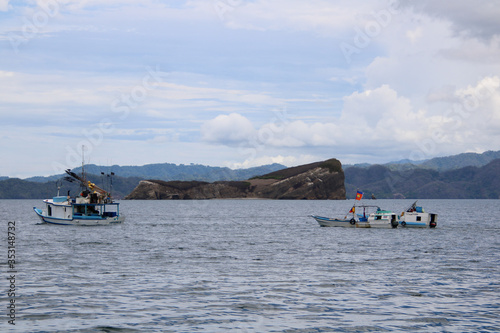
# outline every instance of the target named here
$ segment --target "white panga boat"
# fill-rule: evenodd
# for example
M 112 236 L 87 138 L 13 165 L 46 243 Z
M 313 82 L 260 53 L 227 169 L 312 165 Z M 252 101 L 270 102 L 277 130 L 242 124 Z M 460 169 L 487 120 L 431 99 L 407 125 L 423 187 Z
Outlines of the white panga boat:
M 438 215 L 433 213 L 429 213 L 425 212 L 421 206 L 417 206 L 417 200 L 411 206 L 401 213 L 399 223 L 402 227 L 413 228 L 435 228 L 437 225 L 437 219 Z
M 105 225 L 122 223 L 125 219 L 124 215 L 120 215 L 119 208 L 119 203 L 113 202 L 110 192 L 104 190 L 87 180 L 82 171 L 82 178 L 69 170 L 65 170 L 67 174 L 72 177 L 66 180 L 70 179 L 79 181 L 82 188 L 79 196 L 72 198 L 69 196 L 59 196 L 59 194 L 51 199 L 43 200 L 45 207 L 44 209 L 34 207 L 33 209 L 42 222 L 46 223 L 64 225 L 80 225 L 84 226 L 97 225 Z
M 398 216 L 394 212 L 381 210 L 378 206 L 366 205 L 354 205 L 351 209 L 348 214 L 352 214 L 351 218 L 344 217 L 344 219 L 333 218 L 311 215 L 319 224 L 322 227 L 335 227 L 368 228 L 397 228 L 398 224 Z M 375 208 L 377 210 L 367 215 L 366 208 Z M 356 214 L 356 209 L 363 208 L 363 214 Z
M 357 222 L 354 218 L 348 219 L 329 218 L 327 217 L 317 216 L 311 215 L 311 217 L 315 219 L 319 224 L 322 227 L 356 227 L 356 222 Z

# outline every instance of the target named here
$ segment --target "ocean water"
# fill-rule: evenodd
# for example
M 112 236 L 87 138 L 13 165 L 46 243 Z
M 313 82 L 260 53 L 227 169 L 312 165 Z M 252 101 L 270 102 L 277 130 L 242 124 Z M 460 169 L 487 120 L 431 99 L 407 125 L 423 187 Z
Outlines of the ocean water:
M 500 200 L 419 200 L 425 210 L 439 214 L 437 229 L 375 229 L 321 228 L 308 214 L 343 217 L 354 201 L 284 201 L 262 200 L 156 201 L 121 201 L 121 212 L 128 217 L 123 225 L 84 227 L 41 225 L 32 210 L 33 206 L 41 206 L 41 200 L 0 200 L 0 219 L 2 223 L 2 281 L 0 332 L 27 332 L 500 332 Z M 8 323 L 9 268 L 6 263 L 8 221 L 15 221 L 15 296 L 16 313 L 15 326 Z M 377 200 L 372 202 L 384 209 L 400 212 L 414 201 L 408 200 Z

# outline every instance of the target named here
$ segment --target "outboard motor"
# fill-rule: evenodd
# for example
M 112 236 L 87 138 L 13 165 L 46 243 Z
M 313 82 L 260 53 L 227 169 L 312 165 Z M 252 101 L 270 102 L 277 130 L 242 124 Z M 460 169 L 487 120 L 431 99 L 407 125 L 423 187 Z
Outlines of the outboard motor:
M 391 224 L 392 228 L 397 228 L 399 223 L 398 222 L 395 214 L 393 214 L 391 220 Z
M 430 214 L 431 219 L 429 223 L 429 227 L 431 228 L 435 228 L 437 225 L 437 214 Z

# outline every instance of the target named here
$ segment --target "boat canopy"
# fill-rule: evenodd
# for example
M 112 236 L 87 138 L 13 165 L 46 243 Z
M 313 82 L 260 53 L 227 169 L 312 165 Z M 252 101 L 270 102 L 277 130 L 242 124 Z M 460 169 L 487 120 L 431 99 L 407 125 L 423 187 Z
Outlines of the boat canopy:
M 57 196 L 53 197 L 53 199 L 54 204 L 55 203 L 59 203 L 64 202 L 68 200 L 68 197 L 66 196 Z

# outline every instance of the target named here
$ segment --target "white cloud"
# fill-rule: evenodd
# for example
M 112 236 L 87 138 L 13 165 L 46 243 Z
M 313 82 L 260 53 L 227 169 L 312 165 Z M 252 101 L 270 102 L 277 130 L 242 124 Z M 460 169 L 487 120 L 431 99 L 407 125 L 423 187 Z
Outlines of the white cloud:
M 156 2 L 151 0 L 141 0 L 140 2 L 133 0 L 58 0 L 54 1 L 36 0 L 37 5 L 41 8 L 46 8 L 57 9 L 57 11 L 62 10 L 67 13 L 69 12 L 80 13 L 84 10 L 94 11 L 111 10 L 119 11 L 125 8 L 137 8 L 135 9 L 153 8 L 156 10 L 168 7 L 165 5 L 160 5 Z
M 439 51 L 438 55 L 442 56 L 444 59 L 450 61 L 463 62 L 471 64 L 478 64 L 483 65 L 487 64 L 493 68 L 499 69 L 500 59 L 500 34 L 492 37 L 489 41 L 480 41 L 476 39 L 467 39 L 461 40 L 459 44 L 445 48 Z
M 201 133 L 204 140 L 208 142 L 221 143 L 231 145 L 243 142 L 251 141 L 255 135 L 255 130 L 252 123 L 245 117 L 236 113 L 232 113 L 228 115 L 220 115 L 215 118 L 204 123 L 201 129 Z
M 273 98 L 264 92 L 255 92 L 243 90 L 231 89 L 226 89 L 211 87 L 196 85 L 189 86 L 185 85 L 168 82 L 160 83 L 160 85 L 164 90 L 158 94 L 160 95 L 164 92 L 168 92 L 169 99 L 185 100 L 202 99 L 207 99 L 231 102 L 236 102 L 256 104 L 276 105 L 280 103 L 280 101 Z
M 202 128 L 206 140 L 222 143 L 227 142 L 234 142 L 236 138 L 241 141 L 251 142 L 255 140 L 257 146 L 285 147 L 334 146 L 344 145 L 351 147 L 358 144 L 362 141 L 368 146 L 374 146 L 391 142 L 399 144 L 403 142 L 408 143 L 425 135 L 426 131 L 421 129 L 431 120 L 426 120 L 424 112 L 413 112 L 410 100 L 398 96 L 396 92 L 389 87 L 385 85 L 377 89 L 365 91 L 361 93 L 356 92 L 346 98 L 342 115 L 334 122 L 323 122 L 307 123 L 301 120 L 292 121 L 288 120 L 281 124 L 268 123 L 255 130 L 248 119 L 236 114 L 228 116 L 220 116 L 208 122 Z M 236 132 L 240 135 L 235 136 L 235 130 L 241 128 Z M 243 130 L 249 128 L 253 130 Z
M 302 122 L 292 122 L 285 127 L 283 138 L 278 135 L 278 139 L 273 142 L 280 143 L 293 142 L 293 138 L 299 141 L 302 146 L 342 146 L 351 147 L 362 145 L 369 147 L 374 147 L 391 144 L 398 144 L 411 142 L 426 132 L 421 130 L 426 124 L 425 115 L 412 109 L 411 103 L 407 98 L 399 97 L 397 93 L 386 84 L 378 88 L 361 92 L 356 92 L 345 98 L 341 116 L 335 122 L 306 124 Z
M 268 156 L 270 155 L 259 156 L 255 158 L 247 159 L 242 162 L 228 162 L 227 165 L 228 167 L 236 169 L 244 168 L 248 168 L 271 164 L 276 163 L 282 164 L 288 166 L 293 166 L 310 163 L 316 162 L 322 158 L 314 155 L 303 154 L 298 156 L 294 155 L 285 155 L 287 156 L 280 155 Z
M 9 4 L 10 0 L 0 0 L 0 11 L 4 11 L 5 12 L 9 10 Z
M 498 76 L 482 78 L 475 86 L 470 85 L 467 87 L 456 91 L 456 95 L 460 104 L 458 105 L 459 110 L 456 109 L 455 116 L 458 117 L 456 126 L 458 131 L 466 134 L 462 141 L 472 141 L 478 144 L 490 141 L 496 142 L 500 142 L 500 79 Z M 481 131 L 476 131 L 477 128 L 481 128 Z
M 422 27 L 417 27 L 417 28 L 413 30 L 409 30 L 406 32 L 406 36 L 409 38 L 412 43 L 415 43 L 418 39 L 422 37 L 423 33 L 423 31 Z
M 250 165 L 262 159 L 271 162 L 269 152 L 277 150 L 296 149 L 310 149 L 336 152 L 346 156 L 357 153 L 384 156 L 389 160 L 408 158 L 421 159 L 442 155 L 450 151 L 456 152 L 482 149 L 487 150 L 491 141 L 500 143 L 500 79 L 496 77 L 486 77 L 474 86 L 458 89 L 454 92 L 454 107 L 437 111 L 415 108 L 410 99 L 398 95 L 396 91 L 387 85 L 374 89 L 354 93 L 344 98 L 344 105 L 341 116 L 332 122 L 320 122 L 308 123 L 302 120 L 287 121 L 279 126 L 271 123 L 255 129 L 248 119 L 236 114 L 230 116 L 220 116 L 209 122 L 211 131 L 203 130 L 207 141 L 228 145 L 237 140 L 254 149 L 252 158 L 245 161 L 243 165 Z M 480 135 L 477 131 L 478 127 L 484 130 Z M 457 100 L 461 108 L 457 110 Z M 331 153 L 324 158 L 332 157 Z M 495 148 L 500 148 L 498 143 Z
M 416 159 L 447 155 L 470 151 L 481 152 L 488 150 L 500 150 L 500 114 L 499 110 L 500 104 L 500 81 L 498 77 L 485 77 L 473 85 L 457 89 L 453 92 L 448 88 L 440 101 L 436 98 L 433 102 L 440 102 L 441 107 L 434 110 L 433 120 L 429 125 L 428 135 L 416 142 L 416 148 L 410 157 Z
M 298 0 L 279 0 L 273 1 L 257 0 L 255 1 L 217 1 L 213 4 L 214 10 L 225 25 L 234 29 L 243 29 L 263 31 L 277 31 L 281 30 L 288 31 L 313 31 L 322 35 L 337 35 L 342 31 L 357 25 L 362 25 L 368 19 L 373 20 L 373 17 L 367 18 L 372 12 L 393 7 L 389 1 L 377 1 L 369 2 L 357 0 L 353 1 L 337 1 L 333 4 L 331 1 L 321 0 L 302 1 Z M 206 6 L 206 1 L 190 1 L 201 7 Z M 362 6 L 362 14 L 359 13 Z
M 477 0 L 473 2 L 466 0 L 443 1 L 427 0 L 412 1 L 408 0 L 400 0 L 401 5 L 408 7 L 412 7 L 415 11 L 422 12 L 437 18 L 448 20 L 453 23 L 453 29 L 458 33 L 463 33 L 484 39 L 489 39 L 496 35 L 500 34 L 500 27 L 498 23 L 500 16 L 500 7 L 497 1 L 485 0 Z

